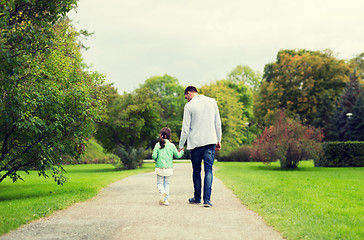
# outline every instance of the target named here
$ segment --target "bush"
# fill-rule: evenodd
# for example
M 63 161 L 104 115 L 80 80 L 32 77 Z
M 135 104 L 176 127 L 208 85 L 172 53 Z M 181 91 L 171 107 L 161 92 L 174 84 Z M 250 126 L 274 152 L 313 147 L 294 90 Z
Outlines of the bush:
M 252 146 L 248 145 L 242 145 L 241 147 L 236 150 L 232 152 L 227 155 L 221 156 L 223 157 L 218 156 L 218 161 L 225 162 L 251 162 L 252 160 L 251 156 L 250 158 L 252 151 Z
M 323 152 L 322 157 L 314 161 L 316 167 L 364 167 L 364 142 L 326 142 L 322 144 Z
M 311 159 L 317 160 L 320 156 L 321 150 L 321 144 L 319 144 L 323 138 L 322 130 L 307 126 L 302 125 L 298 120 L 293 120 L 286 117 L 284 111 L 279 111 L 275 125 L 265 129 L 261 135 L 254 141 L 251 157 L 256 161 L 260 161 L 268 163 L 280 160 L 281 168 L 285 169 L 288 168 L 297 168 L 299 161 Z
M 127 169 L 127 170 L 131 169 L 135 169 L 142 166 L 144 160 L 146 155 L 146 151 L 142 148 L 134 148 L 132 147 L 126 148 L 120 145 L 118 145 L 114 151 L 114 154 L 120 158 L 120 159 L 121 160 L 117 159 L 113 162 L 113 165 L 118 169 Z

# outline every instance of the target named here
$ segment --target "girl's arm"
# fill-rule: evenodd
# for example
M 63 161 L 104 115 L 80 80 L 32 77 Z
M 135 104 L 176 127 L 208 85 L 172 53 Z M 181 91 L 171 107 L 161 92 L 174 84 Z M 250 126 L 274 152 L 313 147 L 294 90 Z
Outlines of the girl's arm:
M 174 144 L 173 145 L 174 149 L 173 147 L 173 155 L 177 158 L 181 158 L 184 154 L 184 150 L 181 150 L 179 153 L 178 151 Z
M 160 149 L 159 144 L 160 143 L 157 143 L 154 148 L 153 151 L 152 156 L 153 160 L 155 160 L 156 162 L 158 155 Z

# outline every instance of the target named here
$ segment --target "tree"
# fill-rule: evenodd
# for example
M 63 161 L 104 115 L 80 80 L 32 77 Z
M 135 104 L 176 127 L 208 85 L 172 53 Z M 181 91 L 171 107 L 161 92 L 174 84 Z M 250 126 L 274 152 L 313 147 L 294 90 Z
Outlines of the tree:
M 354 68 L 354 74 L 358 77 L 358 81 L 360 82 L 363 87 L 364 85 L 364 52 L 362 53 L 357 55 L 357 56 L 350 60 L 350 63 L 353 70 Z
M 20 65 L 26 64 L 29 56 L 38 52 L 46 52 L 54 46 L 53 40 L 54 34 L 53 27 L 59 19 L 63 18 L 70 10 L 76 6 L 76 0 L 28 0 L 23 0 L 11 1 L 1 0 L 0 11 L 0 29 L 1 34 L 0 47 L 0 63 L 1 61 L 0 71 L 7 74 L 1 78 L 9 77 L 19 73 L 19 71 L 25 70 Z
M 315 127 L 322 128 L 324 132 L 324 141 L 335 141 L 337 138 L 337 131 L 335 121 L 335 109 L 333 105 L 332 107 L 332 97 L 326 92 L 325 92 L 322 98 L 322 104 L 318 105 L 317 108 L 316 116 L 311 124 Z
M 301 160 L 313 159 L 317 159 L 320 157 L 321 147 L 320 143 L 323 138 L 322 130 L 308 126 L 302 125 L 300 121 L 290 119 L 286 117 L 284 111 L 279 111 L 276 118 L 277 122 L 273 125 L 264 129 L 263 133 L 257 138 L 253 144 L 252 157 L 255 161 L 260 161 L 268 163 L 279 160 L 283 169 L 292 168 L 296 168 Z
M 278 110 L 280 110 L 279 106 L 281 106 L 281 100 L 283 93 L 283 91 L 279 85 L 272 82 L 268 82 L 264 81 L 261 86 L 259 94 L 256 99 L 254 103 L 254 115 L 256 118 L 259 125 L 266 126 L 272 125 L 275 120 L 274 119 Z
M 362 91 L 360 95 L 358 97 L 354 106 L 353 107 L 352 111 L 352 115 L 348 121 L 349 121 L 349 125 L 347 135 L 348 139 L 352 141 L 364 141 L 364 91 Z
M 345 84 L 349 79 L 350 66 L 343 60 L 337 60 L 329 50 L 322 52 L 318 51 L 296 50 L 280 50 L 277 55 L 277 59 L 275 63 L 267 64 L 264 71 L 263 81 L 260 89 L 260 93 L 255 104 L 255 114 L 262 125 L 270 125 L 269 118 L 279 109 L 285 109 L 287 115 L 292 117 L 296 115 L 300 116 L 301 120 L 307 124 L 311 124 L 315 121 L 318 125 L 322 125 L 318 117 L 317 112 L 318 106 L 322 105 L 325 96 L 326 100 L 331 100 L 331 105 L 333 105 L 345 86 Z M 329 95 L 331 99 L 326 99 Z
M 227 80 L 225 85 L 234 90 L 235 90 L 239 97 L 239 101 L 243 106 L 243 108 L 241 112 L 242 116 L 242 118 L 245 122 L 244 123 L 246 126 L 246 130 L 243 134 L 247 137 L 244 141 L 245 144 L 250 144 L 255 137 L 260 133 L 260 128 L 257 126 L 255 116 L 254 118 L 254 113 L 253 109 L 254 107 L 253 102 L 256 95 L 258 93 L 252 90 L 243 82 L 232 82 L 231 80 Z
M 255 93 L 259 91 L 260 83 L 261 83 L 262 75 L 257 71 L 252 70 L 249 66 L 245 65 L 238 65 L 226 76 L 228 76 L 228 80 L 232 81 L 234 83 L 243 83 L 246 85 Z
M 337 135 L 337 140 L 342 141 L 346 141 L 350 138 L 348 136 L 349 126 L 349 119 L 350 115 L 347 114 L 353 114 L 353 108 L 356 102 L 358 97 L 363 91 L 363 87 L 359 82 L 358 78 L 354 72 L 350 77 L 350 81 L 346 83 L 346 86 L 341 95 L 338 99 L 337 106 L 335 110 L 335 124 Z
M 1 19 L 0 62 L 0 123 L 0 182 L 9 176 L 14 181 L 21 179 L 17 171 L 35 169 L 41 175 L 48 177 L 47 173 L 50 169 L 54 178 L 59 184 L 65 181 L 62 171 L 62 164 L 66 162 L 68 157 L 77 158 L 82 154 L 86 139 L 94 131 L 94 122 L 98 120 L 100 114 L 103 110 L 103 100 L 100 87 L 103 83 L 103 77 L 96 73 L 85 72 L 82 68 L 82 59 L 77 41 L 78 33 L 70 26 L 69 21 L 61 18 L 75 5 L 75 1 L 22 1 L 5 1 L 1 6 Z
M 238 97 L 238 101 L 244 106 L 242 110 L 242 119 L 246 119 L 248 121 L 253 121 L 254 116 L 253 111 L 253 93 L 251 89 L 243 82 L 238 82 L 236 83 L 229 80 L 225 81 L 223 81 L 225 85 L 235 91 Z
M 185 102 L 184 95 L 184 88 L 179 83 L 178 79 L 169 75 L 165 74 L 164 76 L 155 76 L 147 79 L 143 85 L 141 85 L 141 88 L 147 88 L 160 100 L 157 102 L 160 106 L 162 111 L 160 112 L 161 118 L 161 125 L 165 126 L 170 128 L 172 133 L 171 139 L 175 142 L 178 142 L 181 131 L 181 124 L 183 113 L 184 106 Z
M 217 102 L 219 108 L 222 127 L 222 135 L 223 147 L 219 154 L 221 156 L 227 155 L 229 153 L 237 149 L 247 138 L 246 134 L 244 134 L 246 127 L 244 123 L 247 122 L 247 118 L 242 118 L 242 113 L 244 108 L 243 104 L 239 100 L 239 94 L 233 89 L 228 87 L 228 81 L 224 80 L 220 80 L 213 84 L 203 86 L 200 90 L 201 94 L 214 98 Z
M 112 93 L 108 103 L 107 112 L 107 117 L 103 121 L 99 122 L 95 136 L 96 138 L 107 151 L 118 155 L 122 161 L 130 162 L 128 159 L 123 157 L 125 152 L 132 153 L 136 150 L 138 151 L 142 148 L 146 148 L 150 141 L 158 136 L 159 131 L 161 127 L 161 120 L 160 115 L 161 109 L 158 104 L 154 104 L 160 100 L 147 88 L 140 88 L 131 93 L 125 93 L 122 95 L 116 95 L 116 90 L 109 86 L 108 92 Z M 137 165 L 126 163 L 128 164 L 124 164 L 126 168 L 132 167 Z M 139 161 L 139 159 L 134 160 Z

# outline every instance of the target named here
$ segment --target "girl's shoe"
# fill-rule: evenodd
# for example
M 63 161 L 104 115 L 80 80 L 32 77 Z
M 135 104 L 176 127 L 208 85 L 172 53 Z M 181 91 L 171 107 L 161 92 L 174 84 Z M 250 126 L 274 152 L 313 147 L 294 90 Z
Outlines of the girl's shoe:
M 169 206 L 169 201 L 167 200 L 165 200 L 163 205 L 168 206 Z
M 168 195 L 164 192 L 162 192 L 160 193 L 160 197 L 159 204 L 162 205 L 163 205 L 165 201 L 165 197 Z

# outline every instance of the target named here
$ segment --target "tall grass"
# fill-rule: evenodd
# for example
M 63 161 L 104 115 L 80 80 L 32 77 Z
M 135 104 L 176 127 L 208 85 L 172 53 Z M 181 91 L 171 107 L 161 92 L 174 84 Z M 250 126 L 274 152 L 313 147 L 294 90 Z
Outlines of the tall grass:
M 364 239 L 364 168 L 315 168 L 312 161 L 301 162 L 297 170 L 281 170 L 278 162 L 268 166 L 258 163 L 217 163 L 218 170 L 216 174 L 248 207 L 262 216 L 266 222 L 280 232 L 289 239 Z
M 52 179 L 40 177 L 34 171 L 29 174 L 21 174 L 25 181 L 19 181 L 13 184 L 10 179 L 7 179 L 0 184 L 0 235 L 1 235 L 19 227 L 20 225 L 25 224 L 33 220 L 49 215 L 56 210 L 63 209 L 76 202 L 84 201 L 94 196 L 103 188 L 113 182 L 134 174 L 155 170 L 153 164 L 144 164 L 143 168 L 125 171 L 118 171 L 111 165 L 103 164 L 91 165 L 75 165 L 65 166 L 68 182 L 61 186 L 56 184 Z

